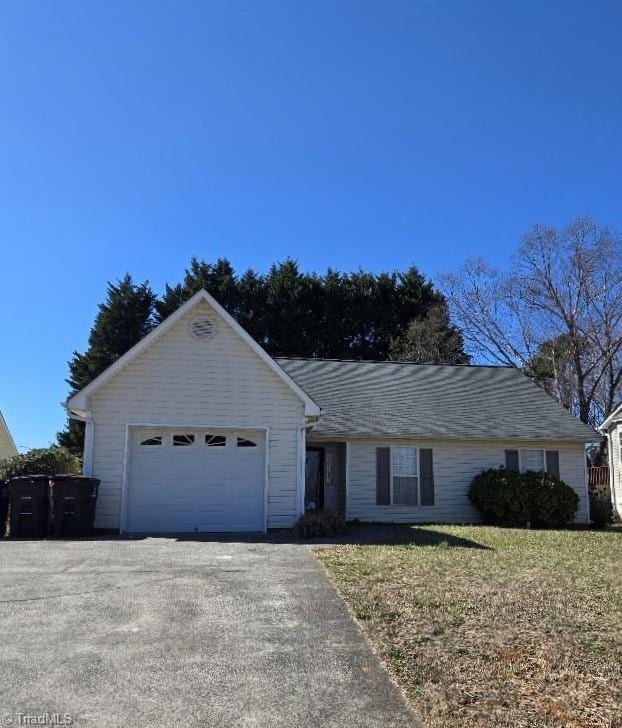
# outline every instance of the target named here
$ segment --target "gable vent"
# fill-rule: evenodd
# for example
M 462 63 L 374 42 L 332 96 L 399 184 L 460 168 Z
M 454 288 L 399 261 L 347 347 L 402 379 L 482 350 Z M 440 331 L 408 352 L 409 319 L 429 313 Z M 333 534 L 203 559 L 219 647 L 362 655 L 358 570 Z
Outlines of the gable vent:
M 203 341 L 207 341 L 215 336 L 216 330 L 216 326 L 212 319 L 207 316 L 201 316 L 194 319 L 191 323 L 190 329 L 193 337 Z

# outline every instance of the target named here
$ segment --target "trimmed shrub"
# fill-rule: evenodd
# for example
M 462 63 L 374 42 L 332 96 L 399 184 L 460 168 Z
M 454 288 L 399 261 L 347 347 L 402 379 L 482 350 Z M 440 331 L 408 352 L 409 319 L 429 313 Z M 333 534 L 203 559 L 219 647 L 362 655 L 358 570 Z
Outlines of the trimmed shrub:
M 579 504 L 579 497 L 571 487 L 551 474 L 540 472 L 528 471 L 521 476 L 527 495 L 527 500 L 530 517 L 531 525 L 535 527 L 548 528 L 560 528 L 565 526 L 573 519 Z
M 54 446 L 49 448 L 33 449 L 23 454 L 19 454 L 8 460 L 4 468 L 4 477 L 8 479 L 13 477 L 30 475 L 78 474 L 81 469 L 80 460 L 68 450 L 64 448 Z
M 310 539 L 320 537 L 330 537 L 344 534 L 346 530 L 346 525 L 344 519 L 340 516 L 336 514 L 327 512 L 308 512 L 301 516 L 294 526 L 293 531 L 294 537 L 300 539 Z
M 514 527 L 524 527 L 530 519 L 528 507 L 526 490 L 519 474 L 502 468 L 485 470 L 474 478 L 469 489 L 469 497 L 471 501 L 479 510 L 485 523 L 495 525 Z
M 566 526 L 573 518 L 578 508 L 579 498 L 573 489 L 565 483 L 552 475 L 540 472 L 529 472 L 520 474 L 501 468 L 483 471 L 472 480 L 468 497 L 479 510 L 485 523 L 501 526 L 523 527 L 529 524 L 536 527 L 560 528 Z

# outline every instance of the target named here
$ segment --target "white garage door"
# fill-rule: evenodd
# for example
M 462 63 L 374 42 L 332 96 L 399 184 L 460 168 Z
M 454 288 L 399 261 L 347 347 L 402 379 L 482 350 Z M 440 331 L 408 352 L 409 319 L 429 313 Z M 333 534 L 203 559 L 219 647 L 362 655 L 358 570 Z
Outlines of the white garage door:
M 131 432 L 130 472 L 127 505 L 127 530 L 131 532 L 195 532 L 262 531 L 264 527 L 265 438 L 264 431 L 240 431 L 182 428 L 171 430 L 134 428 Z

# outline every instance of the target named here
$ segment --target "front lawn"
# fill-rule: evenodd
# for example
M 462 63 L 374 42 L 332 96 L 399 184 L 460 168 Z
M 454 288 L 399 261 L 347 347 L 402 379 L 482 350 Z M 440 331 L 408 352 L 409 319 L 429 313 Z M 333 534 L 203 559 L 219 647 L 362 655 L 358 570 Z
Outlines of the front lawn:
M 396 545 L 338 546 L 316 552 L 398 682 L 402 685 L 425 726 L 622 726 L 622 529 L 605 532 L 575 531 L 531 531 L 470 526 L 395 527 Z

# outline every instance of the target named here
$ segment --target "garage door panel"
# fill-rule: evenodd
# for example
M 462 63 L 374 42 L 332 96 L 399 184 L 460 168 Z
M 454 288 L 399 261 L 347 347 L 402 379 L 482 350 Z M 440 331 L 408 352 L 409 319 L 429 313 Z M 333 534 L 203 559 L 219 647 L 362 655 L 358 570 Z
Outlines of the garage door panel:
M 264 530 L 265 435 L 260 431 L 224 431 L 178 428 L 174 430 L 139 430 L 133 435 L 128 489 L 128 530 L 136 532 L 229 531 L 253 531 Z M 194 435 L 194 442 L 187 446 L 173 446 L 173 435 Z M 226 447 L 206 446 L 206 434 L 209 442 L 220 442 L 226 437 Z M 238 438 L 244 443 L 252 442 L 255 446 L 239 447 Z M 187 441 L 192 438 L 178 436 L 177 440 Z M 216 432 L 220 438 L 213 439 Z

